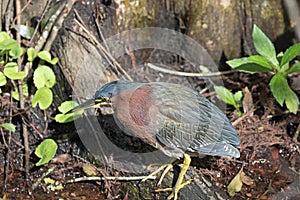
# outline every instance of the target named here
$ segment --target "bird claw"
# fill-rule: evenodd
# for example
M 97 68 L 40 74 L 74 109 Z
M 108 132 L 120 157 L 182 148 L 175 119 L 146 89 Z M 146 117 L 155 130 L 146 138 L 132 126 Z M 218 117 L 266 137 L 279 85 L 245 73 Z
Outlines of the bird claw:
M 160 186 L 163 180 L 163 179 L 168 172 L 173 168 L 173 165 L 172 164 L 169 164 L 164 166 L 165 168 L 165 169 L 162 174 L 157 184 L 158 188 Z
M 175 200 L 177 200 L 179 190 L 186 186 L 186 185 L 190 184 L 192 180 L 189 180 L 183 183 L 183 179 L 189 167 L 191 160 L 190 156 L 188 154 L 184 154 L 184 159 L 182 168 L 175 185 L 173 188 L 169 188 L 159 189 L 155 190 L 155 192 L 172 192 L 168 197 L 167 199 L 169 200 L 173 198 Z M 164 169 L 164 170 L 158 183 L 159 186 L 161 184 L 163 179 L 168 172 L 173 168 L 173 166 L 172 164 L 168 164 L 162 166 L 145 178 L 140 182 L 142 182 L 146 181 L 148 178 L 148 177 L 156 175 L 158 173 Z
M 165 167 L 169 165 L 163 165 L 149 175 L 140 181 L 143 182 L 144 182 L 149 179 L 149 177 L 155 176 L 157 174 L 165 168 L 167 168 Z M 161 177 L 160 180 L 161 182 Z
M 168 192 L 172 191 L 173 192 L 169 195 L 167 199 L 170 200 L 173 198 L 175 200 L 177 200 L 178 194 L 181 189 L 186 186 L 192 182 L 192 180 L 188 180 L 177 187 L 176 186 L 172 188 L 168 188 L 156 189 L 155 192 Z

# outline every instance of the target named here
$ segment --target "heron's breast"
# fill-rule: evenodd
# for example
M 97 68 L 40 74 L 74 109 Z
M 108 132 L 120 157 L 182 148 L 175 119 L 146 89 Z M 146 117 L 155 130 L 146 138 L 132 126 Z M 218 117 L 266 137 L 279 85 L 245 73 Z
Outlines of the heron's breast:
M 153 111 L 152 107 L 154 104 L 151 94 L 151 86 L 142 86 L 132 91 L 125 91 L 112 98 L 112 102 L 113 108 L 118 119 L 124 127 L 134 135 L 138 137 L 151 143 L 156 143 L 156 126 L 155 128 L 156 122 L 155 115 L 153 115 Z

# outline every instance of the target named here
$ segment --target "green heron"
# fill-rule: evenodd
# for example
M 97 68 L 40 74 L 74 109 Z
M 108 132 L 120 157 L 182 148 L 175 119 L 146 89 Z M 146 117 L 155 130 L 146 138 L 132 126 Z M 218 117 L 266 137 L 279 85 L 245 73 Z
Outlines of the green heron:
M 73 109 L 73 111 L 110 102 L 115 114 L 115 119 L 122 129 L 133 136 L 140 138 L 145 142 L 160 150 L 168 156 L 178 159 L 183 158 L 183 166 L 174 187 L 158 190 L 159 191 L 172 191 L 168 198 L 172 198 L 177 199 L 178 193 L 181 188 L 189 183 L 189 181 L 183 183 L 183 179 L 191 161 L 190 156 L 198 156 L 203 157 L 204 155 L 221 156 L 229 156 L 238 158 L 241 155 L 236 147 L 240 144 L 240 140 L 235 129 L 222 111 L 215 105 L 195 91 L 187 87 L 181 85 L 161 82 L 143 83 L 139 83 L 126 80 L 118 80 L 106 84 L 97 91 L 93 98 Z M 171 167 L 172 165 L 167 166 L 159 182 L 160 184 L 163 177 Z M 156 170 L 152 175 L 158 172 Z

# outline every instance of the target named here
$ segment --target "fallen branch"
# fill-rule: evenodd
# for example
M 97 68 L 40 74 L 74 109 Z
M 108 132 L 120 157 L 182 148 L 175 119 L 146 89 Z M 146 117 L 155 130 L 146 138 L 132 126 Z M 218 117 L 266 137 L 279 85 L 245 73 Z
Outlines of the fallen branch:
M 145 179 L 143 178 L 152 179 L 156 179 L 156 176 L 141 176 L 125 177 L 100 177 L 94 176 L 92 177 L 81 177 L 72 179 L 67 181 L 66 183 L 70 183 L 86 181 L 102 181 L 107 180 L 124 181 L 139 181 Z
M 174 75 L 181 76 L 195 77 L 208 78 L 219 76 L 227 74 L 230 74 L 236 71 L 233 70 L 221 72 L 217 72 L 203 73 L 198 73 L 182 72 L 171 70 L 164 68 L 162 68 L 152 64 L 153 63 L 146 63 L 145 65 L 148 67 L 157 71 Z

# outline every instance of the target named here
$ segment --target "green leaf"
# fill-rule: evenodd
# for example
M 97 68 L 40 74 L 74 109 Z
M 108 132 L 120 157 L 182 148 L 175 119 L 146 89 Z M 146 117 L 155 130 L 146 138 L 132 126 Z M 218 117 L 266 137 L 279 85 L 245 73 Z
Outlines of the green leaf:
M 15 59 L 21 57 L 25 51 L 23 47 L 15 46 L 17 47 L 15 47 L 9 51 L 9 55 L 13 58 L 11 59 Z
M 48 62 L 52 61 L 51 60 L 51 53 L 50 55 L 49 51 L 40 51 L 38 54 L 38 56 L 39 58 Z
M 46 87 L 50 88 L 54 86 L 55 82 L 55 75 L 53 71 L 50 67 L 43 65 L 41 66 L 40 66 L 34 71 L 33 80 L 35 85 L 39 90 L 39 88 Z
M 237 108 L 237 105 L 234 98 L 233 94 L 226 88 L 222 86 L 215 86 L 214 88 L 218 96 L 226 103 L 232 105 L 236 108 Z
M 252 36 L 254 45 L 257 52 L 261 55 L 268 59 L 273 65 L 278 66 L 278 61 L 276 57 L 276 53 L 275 48 L 273 44 L 269 38 L 263 33 L 261 29 L 254 24 Z
M 11 79 L 13 80 L 17 80 L 22 79 L 26 77 L 26 72 L 23 71 L 19 72 L 18 71 L 18 67 L 17 63 L 13 62 L 10 62 L 6 64 L 3 73 L 4 71 L 5 76 L 6 76 Z
M 237 91 L 234 95 L 235 102 L 236 101 L 241 101 L 241 100 L 243 96 L 243 95 L 242 91 Z
M 51 59 L 51 54 L 47 51 L 42 51 L 38 53 L 38 57 L 41 59 L 50 63 L 53 65 L 54 65 L 58 62 L 58 58 Z
M 28 61 L 31 62 L 33 61 L 36 55 L 36 53 L 35 49 L 31 47 L 31 48 L 28 49 L 27 52 Z
M 5 76 L 1 71 L 0 74 L 0 86 L 2 86 L 6 85 L 7 81 Z
M 30 39 L 31 39 L 34 32 L 34 28 L 23 25 L 14 25 L 14 28 L 19 32 L 21 36 L 29 40 Z
M 1 49 L 5 50 L 9 50 L 17 46 L 18 46 L 18 41 L 13 39 L 5 32 L 0 32 L 0 51 Z
M 0 42 L 1 44 L 4 40 L 8 39 L 12 39 L 11 38 L 8 34 L 9 33 L 2 31 L 4 32 L 0 32 Z
M 265 57 L 258 55 L 254 55 L 249 57 L 248 56 L 248 60 L 253 62 L 254 63 L 259 65 L 265 68 L 272 70 L 272 65 Z
M 286 96 L 285 102 L 287 107 L 292 113 L 296 114 L 298 110 L 299 105 L 299 101 L 298 97 L 293 90 L 289 88 L 287 91 Z
M 266 62 L 268 62 L 268 61 L 260 56 L 262 58 L 258 58 L 258 56 L 250 56 L 252 57 L 247 57 L 230 60 L 226 62 L 231 68 L 241 71 L 245 72 L 250 73 L 264 72 L 273 73 L 272 66 Z
M 285 74 L 295 73 L 294 72 L 300 73 L 300 62 L 295 63 L 294 66 L 293 64 L 291 68 L 287 70 Z
M 36 166 L 40 166 L 46 164 L 55 156 L 58 146 L 54 140 L 52 139 L 44 139 L 41 144 L 38 145 L 35 151 L 35 155 L 41 159 L 36 163 Z
M 249 61 L 248 57 L 243 57 L 245 58 L 238 58 L 227 61 L 226 62 L 230 67 L 234 69 L 240 67 L 242 65 L 247 64 L 251 64 L 254 62 L 250 61 Z
M 281 52 L 277 54 L 277 59 L 279 63 L 281 63 L 283 56 L 283 52 Z M 281 65 L 280 66 L 281 68 Z
M 78 106 L 78 103 L 74 101 L 66 101 L 62 103 L 58 108 L 59 111 L 64 114 L 65 113 L 66 113 L 75 107 Z
M 289 63 L 284 64 L 286 65 L 281 66 L 280 70 L 279 71 L 283 73 L 287 71 L 289 68 Z
M 52 59 L 50 63 L 53 65 L 54 65 L 60 60 L 56 57 Z
M 32 107 L 36 107 L 36 106 L 39 102 L 40 109 L 47 109 L 51 104 L 53 100 L 53 96 L 52 92 L 49 88 L 45 87 L 42 87 L 37 90 L 33 98 L 32 103 Z
M 20 99 L 19 93 L 18 90 L 14 90 L 12 93 L 12 97 L 16 100 L 19 101 Z
M 281 61 L 280 66 L 282 66 L 288 63 L 294 59 L 300 52 L 300 43 L 296 43 L 298 44 L 295 44 L 288 48 L 285 52 Z
M 73 121 L 80 116 L 84 111 L 82 110 L 78 110 L 77 112 L 65 114 L 66 113 L 75 107 L 78 106 L 78 103 L 74 101 L 64 101 L 58 108 L 58 109 L 62 114 L 57 114 L 55 117 L 56 122 L 61 123 L 67 123 Z
M 55 121 L 59 123 L 67 123 L 73 121 L 73 113 L 69 113 L 71 114 L 57 114 L 55 117 Z
M 1 124 L 1 126 L 2 127 L 7 130 L 13 132 L 15 132 L 16 126 L 14 124 L 10 123 L 5 123 Z
M 289 86 L 287 80 L 283 74 L 279 73 L 276 73 L 272 78 L 270 82 L 270 87 L 273 95 L 278 103 L 282 106 L 285 99 L 286 99 L 287 91 L 289 88 Z
M 237 109 L 237 113 L 239 117 L 242 116 L 242 113 L 240 109 Z

